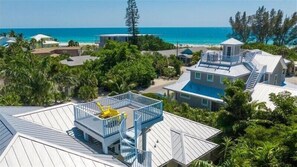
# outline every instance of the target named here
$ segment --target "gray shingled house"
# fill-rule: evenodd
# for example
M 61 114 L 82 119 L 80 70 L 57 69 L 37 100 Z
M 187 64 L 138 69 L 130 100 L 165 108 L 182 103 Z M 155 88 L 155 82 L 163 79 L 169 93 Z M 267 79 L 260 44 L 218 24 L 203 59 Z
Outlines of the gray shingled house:
M 282 85 L 285 80 L 286 71 L 287 67 L 282 56 L 269 54 L 269 53 L 259 50 L 242 50 L 241 47 L 243 43 L 233 38 L 231 38 L 221 43 L 222 47 L 222 51 L 215 51 L 209 50 L 203 53 L 200 61 L 194 66 L 187 69 L 190 73 L 186 73 L 174 84 L 164 87 L 169 95 L 169 91 L 174 91 L 175 99 L 180 102 L 185 102 L 194 107 L 206 108 L 212 110 L 218 110 L 223 103 L 221 97 L 224 93 L 224 87 L 223 80 L 226 78 L 232 81 L 238 79 L 242 79 L 246 84 L 246 89 L 252 91 L 256 84 L 260 82 L 276 85 Z

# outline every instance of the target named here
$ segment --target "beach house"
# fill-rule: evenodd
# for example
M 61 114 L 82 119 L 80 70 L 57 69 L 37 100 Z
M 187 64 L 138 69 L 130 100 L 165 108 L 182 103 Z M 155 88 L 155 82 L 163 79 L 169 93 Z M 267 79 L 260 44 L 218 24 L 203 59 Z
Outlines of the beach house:
M 97 44 L 99 44 L 99 47 L 104 47 L 108 40 L 110 40 L 120 42 L 127 42 L 131 39 L 132 35 L 133 34 L 102 34 L 97 36 L 97 40 L 94 42 Z M 143 36 L 147 34 L 145 34 L 137 34 L 137 36 Z
M 143 166 L 147 167 L 168 166 L 188 166 L 193 161 L 197 159 L 212 159 L 213 150 L 219 146 L 210 140 L 221 132 L 219 130 L 163 111 L 163 102 L 130 92 L 110 97 L 104 97 L 93 102 L 76 104 L 72 103 L 68 103 L 45 108 L 41 107 L 22 106 L 16 107 L 0 106 L 0 166 L 8 167 L 25 166 L 100 166 L 108 167 L 125 166 Z
M 164 87 L 167 91 L 168 95 L 172 90 L 174 93 L 175 99 L 180 102 L 185 102 L 194 107 L 206 108 L 212 110 L 218 110 L 223 103 L 221 97 L 224 93 L 225 86 L 223 82 L 225 78 L 233 81 L 237 79 L 243 80 L 246 84 L 246 89 L 250 91 L 260 82 L 267 84 L 278 85 L 283 85 L 285 78 L 287 67 L 281 55 L 273 55 L 260 50 L 246 50 L 240 49 L 243 43 L 235 39 L 231 38 L 221 43 L 222 51 L 208 50 L 202 54 L 200 61 L 195 65 L 187 69 L 188 71 L 174 84 Z
M 0 37 L 0 46 L 4 46 L 5 47 L 10 45 L 11 44 L 16 42 L 16 41 L 15 37 L 1 36 Z
M 53 40 L 55 39 L 51 37 L 43 34 L 38 34 L 36 35 L 31 37 L 31 39 L 35 39 L 36 41 L 36 48 L 44 48 L 57 47 L 59 46 L 59 42 L 55 40 Z

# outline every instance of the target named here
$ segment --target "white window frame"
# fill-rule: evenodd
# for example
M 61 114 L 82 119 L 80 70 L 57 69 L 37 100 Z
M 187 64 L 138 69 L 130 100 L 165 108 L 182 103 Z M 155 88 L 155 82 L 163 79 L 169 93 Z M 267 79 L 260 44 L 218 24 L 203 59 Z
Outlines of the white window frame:
M 203 106 L 207 106 L 208 108 L 209 100 L 204 98 L 201 100 L 201 105 Z M 204 103 L 204 100 L 206 100 L 206 103 Z
M 190 99 L 190 95 L 184 94 L 185 93 L 180 93 L 180 97 L 184 99 Z M 184 96 L 185 95 L 187 96 Z
M 209 82 L 213 82 L 214 80 L 214 74 L 207 74 L 207 81 Z M 209 81 L 209 76 L 212 76 L 212 79 L 210 80 Z
M 223 84 L 225 84 L 223 82 L 225 78 L 228 78 L 224 76 L 220 76 L 220 83 Z
M 199 72 L 195 72 L 195 79 L 196 79 L 200 80 L 201 78 L 201 73 Z M 197 77 L 197 74 L 200 74 L 200 77 Z

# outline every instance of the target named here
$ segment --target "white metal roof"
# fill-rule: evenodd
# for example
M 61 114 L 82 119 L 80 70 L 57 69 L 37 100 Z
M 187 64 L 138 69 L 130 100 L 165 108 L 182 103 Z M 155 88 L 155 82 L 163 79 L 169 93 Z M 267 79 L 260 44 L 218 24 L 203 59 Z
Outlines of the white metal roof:
M 94 60 L 99 58 L 97 57 L 86 55 L 83 56 L 78 56 L 70 57 L 67 59 L 60 61 L 61 64 L 64 64 L 70 66 L 76 66 L 83 65 L 83 63 L 89 60 Z
M 267 65 L 267 69 L 266 72 L 269 73 L 273 73 L 273 72 L 279 63 L 281 63 L 281 64 L 285 70 L 287 68 L 284 60 L 282 57 L 283 56 L 277 55 L 273 55 L 269 53 L 262 51 L 261 52 L 261 53 L 256 54 L 254 58 L 254 60 L 256 60 L 259 64 L 263 65 Z
M 37 124 L 56 130 L 65 133 L 74 127 L 74 116 L 73 103 L 67 103 L 61 105 L 50 107 L 35 111 L 22 114 L 14 115 L 17 117 L 31 122 Z
M 205 140 L 192 135 L 174 130 L 171 130 L 172 150 L 172 155 L 175 160 L 185 165 L 189 164 L 193 161 L 202 157 L 214 149 L 218 147 L 218 145 L 214 143 Z
M 237 77 L 241 76 L 248 75 L 251 73 L 243 64 L 239 64 L 234 66 L 226 67 L 228 66 L 213 65 L 209 65 L 201 64 L 189 68 L 186 70 L 201 72 L 213 74 L 226 76 L 233 77 Z
M 278 94 L 278 93 L 287 91 L 293 94 L 291 95 L 293 96 L 297 96 L 297 90 L 295 89 L 284 87 L 274 85 L 259 83 L 254 87 L 254 90 L 252 94 L 252 99 L 253 101 L 266 102 L 266 106 L 271 109 L 275 109 L 275 105 L 270 101 L 269 95 L 272 93 Z
M 37 41 L 40 41 L 42 39 L 48 39 L 52 38 L 52 37 L 42 34 L 37 34 L 37 35 L 30 37 L 33 38 Z
M 0 157 L 0 167 L 17 167 L 22 166 L 29 167 L 46 166 L 46 167 L 50 166 L 54 167 L 55 166 L 64 167 L 70 166 L 93 167 L 98 167 L 96 166 L 104 167 L 108 167 L 117 166 L 116 164 L 112 164 L 108 162 L 71 150 L 34 138 L 33 137 L 18 133 L 16 134 L 11 142 Z
M 9 141 L 7 142 L 0 140 L 0 147 L 3 146 L 6 152 L 0 156 L 0 164 L 4 166 L 7 165 L 11 166 L 11 163 L 16 163 L 21 162 L 22 164 L 31 163 L 32 157 L 38 157 L 42 156 L 42 159 L 38 159 L 33 161 L 48 162 L 48 157 L 55 159 L 58 162 L 63 160 L 63 163 L 75 161 L 79 159 L 84 162 L 85 165 L 91 161 L 92 165 L 101 160 L 110 164 L 110 166 L 123 166 L 123 164 L 109 155 L 98 154 L 98 152 L 93 152 L 92 149 L 66 133 L 74 128 L 73 121 L 74 119 L 73 112 L 74 114 L 73 103 L 67 103 L 30 112 L 26 112 L 14 115 L 14 117 L 7 115 L 0 116 L 1 121 L 4 117 L 4 121 L 8 122 L 12 126 L 6 130 L 0 125 L 0 131 Z M 184 161 L 179 162 L 182 163 L 189 163 L 193 160 L 199 158 L 204 154 L 209 152 L 216 147 L 216 144 L 206 141 L 221 132 L 219 130 L 166 112 L 164 112 L 164 120 L 154 125 L 147 134 L 148 150 L 152 151 L 153 155 L 153 166 L 158 166 L 163 164 L 176 157 L 172 152 L 174 149 L 172 145 L 172 130 L 179 133 L 178 135 L 183 135 L 183 141 L 182 146 L 185 157 Z M 6 132 L 11 128 L 13 132 L 12 133 Z M 24 153 L 24 149 L 26 154 L 21 154 L 27 156 L 20 156 L 20 153 Z M 52 155 L 52 151 L 57 154 Z M 69 166 L 68 164 L 64 164 L 64 166 Z M 33 147 L 38 149 L 32 150 Z M 43 154 L 44 150 L 48 151 Z M 21 136 L 17 136 L 17 134 L 21 134 Z M 158 139 L 159 143 L 155 143 Z M 1 160 L 5 158 L 5 162 Z M 29 153 L 31 155 L 25 155 Z M 78 159 L 75 155 L 78 155 Z M 102 165 L 106 165 L 104 162 Z
M 233 38 L 231 38 L 227 40 L 222 42 L 221 45 L 242 45 L 245 44 L 240 41 Z
M 58 147 L 64 148 L 78 152 L 84 155 L 90 156 L 98 159 L 104 161 L 108 162 L 114 166 L 125 166 L 119 160 L 115 159 L 110 155 L 104 155 L 101 146 L 93 143 L 86 143 L 81 139 L 83 138 L 81 132 L 78 132 L 74 126 L 69 121 L 75 119 L 72 118 L 73 112 L 73 108 L 72 103 L 68 103 L 31 112 L 26 112 L 22 114 L 18 114 L 14 116 L 7 115 L 4 113 L 0 114 L 0 121 L 4 121 L 5 127 L 7 127 L 9 131 L 11 131 L 14 137 L 18 134 L 22 134 L 30 137 L 35 138 L 43 142 L 49 143 L 57 146 Z M 5 133 L 7 137 L 10 142 L 1 142 L 0 147 L 8 148 L 11 143 L 11 135 L 10 135 L 0 127 L 0 132 Z M 60 129 L 54 128 L 59 127 Z
M 164 120 L 154 125 L 147 133 L 147 146 L 148 150 L 152 152 L 152 166 L 159 166 L 164 164 L 173 159 L 177 160 L 181 163 L 185 163 L 187 164 L 196 159 L 199 159 L 203 154 L 208 153 L 217 145 L 209 142 L 205 140 L 212 138 L 220 132 L 220 130 L 198 123 L 182 117 L 177 116 L 168 112 L 164 112 Z M 179 135 L 183 135 L 183 142 L 179 144 L 183 151 L 183 156 L 186 157 L 182 160 L 177 158 L 179 153 L 177 149 L 174 144 L 176 136 L 171 132 L 173 131 Z

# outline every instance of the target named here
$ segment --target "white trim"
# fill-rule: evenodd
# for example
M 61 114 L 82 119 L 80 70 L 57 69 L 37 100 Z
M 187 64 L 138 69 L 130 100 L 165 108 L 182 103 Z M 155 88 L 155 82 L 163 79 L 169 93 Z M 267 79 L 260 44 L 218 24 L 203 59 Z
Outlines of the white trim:
M 224 76 L 220 76 L 220 83 L 223 84 L 225 83 L 223 82 L 225 78 L 228 78 Z
M 209 82 L 213 82 L 214 80 L 214 74 L 207 74 L 207 81 Z M 208 77 L 208 76 L 212 76 L 212 79 L 210 81 Z
M 195 79 L 200 80 L 201 80 L 201 72 L 195 72 L 195 78 Z M 200 74 L 200 77 L 196 77 L 198 76 L 196 74 Z
M 184 93 L 180 93 L 180 97 L 184 99 L 190 99 L 190 95 Z M 184 96 L 185 95 L 187 96 Z
M 209 101 L 208 99 L 202 98 L 201 103 L 202 106 L 208 107 Z M 207 103 L 204 103 L 203 100 L 206 100 Z

